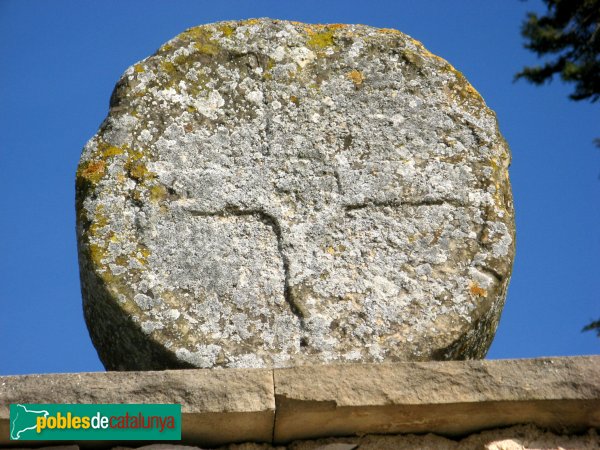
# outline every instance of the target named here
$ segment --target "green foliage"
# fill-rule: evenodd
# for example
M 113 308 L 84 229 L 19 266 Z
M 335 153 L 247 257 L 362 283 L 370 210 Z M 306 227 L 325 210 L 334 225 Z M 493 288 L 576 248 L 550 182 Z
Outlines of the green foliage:
M 526 39 L 525 47 L 536 53 L 538 57 L 552 57 L 542 65 L 526 67 L 516 75 L 516 79 L 523 78 L 530 82 L 539 85 L 552 80 L 555 75 L 559 75 L 564 82 L 573 83 L 575 87 L 569 98 L 577 101 L 587 99 L 595 103 L 600 97 L 600 0 L 543 0 L 547 7 L 547 15 L 539 17 L 536 13 L 529 13 L 521 28 L 521 34 Z M 582 331 L 595 331 L 600 338 L 600 320 L 596 320 L 584 327 Z M 600 147 L 600 137 L 594 140 L 595 146 Z
M 543 65 L 526 67 L 516 75 L 517 79 L 523 78 L 538 85 L 551 80 L 556 73 L 563 81 L 574 84 L 575 88 L 570 98 L 574 100 L 588 99 L 593 102 L 600 100 L 600 0 L 543 0 L 547 7 L 547 15 L 541 16 L 530 12 L 522 26 L 521 33 L 526 40 L 525 47 L 536 53 L 539 57 L 552 56 Z
M 600 320 L 598 320 L 591 322 L 591 323 L 584 327 L 582 331 L 595 331 L 597 334 L 599 338 L 600 336 Z

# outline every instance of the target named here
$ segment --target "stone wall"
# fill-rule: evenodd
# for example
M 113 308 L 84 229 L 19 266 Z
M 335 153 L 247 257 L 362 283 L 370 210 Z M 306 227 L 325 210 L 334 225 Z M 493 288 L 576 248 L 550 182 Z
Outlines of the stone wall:
M 438 448 L 450 449 L 485 448 L 599 448 L 597 435 L 593 429 L 600 427 L 600 356 L 517 360 L 436 362 L 318 366 L 283 369 L 228 369 L 33 375 L 0 377 L 0 446 L 47 445 L 56 443 L 9 441 L 9 404 L 14 403 L 178 403 L 182 405 L 182 440 L 179 444 L 208 448 L 252 449 L 271 448 L 271 444 L 288 446 L 293 449 L 311 449 Z M 112 448 L 120 443 L 92 443 L 83 441 L 77 445 Z M 136 448 L 149 442 L 130 442 L 120 444 Z

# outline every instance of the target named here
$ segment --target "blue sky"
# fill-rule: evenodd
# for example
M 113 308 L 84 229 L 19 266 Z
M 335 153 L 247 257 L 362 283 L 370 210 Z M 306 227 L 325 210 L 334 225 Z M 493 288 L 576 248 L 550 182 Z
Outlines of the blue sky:
M 130 0 L 124 1 L 0 0 L 0 375 L 103 370 L 88 335 L 82 313 L 76 250 L 74 204 L 74 175 L 82 147 L 92 137 L 107 113 L 109 97 L 116 82 L 127 67 L 153 53 L 161 44 L 191 26 L 222 20 L 267 17 L 315 23 L 357 23 L 398 29 L 423 42 L 426 47 L 460 69 L 498 115 L 500 127 L 513 152 L 512 179 L 517 221 L 517 255 L 504 313 L 488 358 L 516 358 L 600 353 L 600 340 L 591 333 L 581 333 L 582 326 L 600 316 L 600 151 L 592 145 L 592 138 L 600 136 L 599 105 L 568 101 L 570 88 L 557 81 L 542 88 L 511 80 L 520 67 L 537 61 L 534 55 L 523 49 L 519 28 L 527 10 L 543 11 L 542 1 L 476 0 L 370 1 L 188 1 Z

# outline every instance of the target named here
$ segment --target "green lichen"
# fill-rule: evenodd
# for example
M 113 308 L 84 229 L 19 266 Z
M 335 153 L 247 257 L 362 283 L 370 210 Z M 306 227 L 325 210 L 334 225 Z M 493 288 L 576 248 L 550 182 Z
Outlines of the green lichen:
M 217 54 L 219 50 L 218 46 L 210 43 L 200 42 L 196 42 L 194 45 L 195 47 L 200 53 L 209 55 L 213 56 Z
M 154 202 L 159 202 L 163 200 L 167 197 L 167 191 L 165 187 L 161 185 L 155 185 L 150 188 L 150 200 Z
M 334 46 L 334 33 L 330 29 L 325 31 L 317 32 L 309 32 L 309 38 L 306 44 L 311 48 L 318 51 L 323 50 L 329 47 Z
M 114 146 L 107 143 L 103 141 L 98 143 L 97 149 L 97 153 L 104 159 L 115 156 L 125 153 L 127 146 L 121 147 Z
M 120 255 L 115 258 L 115 263 L 118 265 L 125 267 L 127 267 L 129 262 L 128 258 L 124 255 Z
M 187 56 L 182 54 L 183 55 L 179 55 L 173 59 L 173 64 L 179 66 L 186 65 L 188 57 Z
M 200 71 L 196 73 L 196 81 L 189 80 L 186 75 L 189 73 L 194 62 L 194 58 L 191 56 L 179 55 L 172 60 L 174 61 L 165 60 L 160 63 L 160 69 L 166 77 L 166 81 L 161 84 L 161 89 L 167 89 L 172 88 L 180 93 L 182 89 L 181 82 L 184 81 L 186 92 L 193 96 L 198 96 L 206 89 L 206 85 L 210 80 L 208 76 Z
M 89 252 L 90 258 L 93 263 L 95 267 L 99 268 L 103 266 L 103 260 L 107 257 L 107 252 L 105 248 L 97 244 L 89 244 Z
M 136 251 L 132 256 L 134 258 L 141 264 L 143 265 L 147 265 L 148 263 L 148 258 L 151 254 L 150 250 L 145 246 L 141 244 L 139 244 Z
M 235 32 L 235 28 L 228 24 L 224 24 L 220 26 L 219 29 L 225 38 L 230 38 L 233 34 Z
M 92 223 L 89 228 L 90 235 L 95 236 L 99 235 L 100 230 L 107 226 L 109 222 L 107 217 L 102 213 L 104 207 L 103 205 L 99 205 L 94 216 L 94 219 Z
M 137 150 L 130 148 L 127 146 L 124 147 L 127 155 L 127 163 L 130 164 L 135 161 L 137 161 L 141 159 L 148 153 L 142 150 Z
M 169 44 L 165 44 L 159 48 L 159 52 L 168 52 L 173 49 L 173 46 Z
M 166 60 L 162 61 L 161 60 L 160 66 L 162 71 L 171 76 L 175 75 L 177 73 L 177 69 L 174 63 L 170 61 Z
M 272 79 L 272 75 L 271 70 L 275 67 L 276 63 L 276 62 L 273 58 L 269 57 L 269 58 L 266 65 L 264 69 L 263 78 L 263 79 L 268 80 Z
M 152 178 L 156 175 L 147 169 L 144 163 L 138 163 L 129 168 L 128 167 L 128 172 L 131 177 L 137 181 L 141 182 L 149 178 Z
M 156 174 L 147 169 L 146 164 L 141 160 L 148 157 L 148 150 L 138 150 L 125 145 L 121 147 L 107 147 L 99 154 L 106 155 L 125 155 L 126 159 L 124 165 L 124 169 L 131 179 L 133 179 L 138 182 L 143 182 L 155 178 Z M 125 181 L 121 179 L 120 181 Z
M 212 32 L 204 27 L 196 27 L 188 30 L 181 35 L 182 39 L 193 42 L 195 48 L 199 53 L 212 56 L 216 55 L 220 49 L 218 42 L 212 38 Z

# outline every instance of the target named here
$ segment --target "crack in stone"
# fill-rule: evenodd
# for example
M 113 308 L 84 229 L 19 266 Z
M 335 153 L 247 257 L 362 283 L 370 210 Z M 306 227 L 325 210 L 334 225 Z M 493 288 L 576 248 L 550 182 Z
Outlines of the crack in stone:
M 405 206 L 413 207 L 426 206 L 442 206 L 446 204 L 459 208 L 465 208 L 471 206 L 455 199 L 438 199 L 434 200 L 404 201 L 369 201 L 365 203 L 349 204 L 343 205 L 343 207 L 346 212 L 356 210 L 364 209 L 370 207 L 388 207 L 397 208 Z
M 489 274 L 497 280 L 501 286 L 504 282 L 505 276 L 499 273 L 499 272 L 492 268 L 477 264 L 475 267 L 480 270 L 484 272 Z
M 338 192 L 338 193 L 340 196 L 344 194 L 343 189 L 339 172 L 336 167 L 335 169 L 334 167 L 333 174 L 335 178 Z
M 288 304 L 292 313 L 300 319 L 300 328 L 304 330 L 304 320 L 305 316 L 295 300 L 291 290 L 290 281 L 289 259 L 284 249 L 283 235 L 280 224 L 276 217 L 260 209 L 242 209 L 233 205 L 229 205 L 218 211 L 202 211 L 189 209 L 185 210 L 195 217 L 221 217 L 236 216 L 240 217 L 249 216 L 253 216 L 272 229 L 276 237 L 277 243 L 277 247 L 282 263 L 284 274 L 284 299 Z

